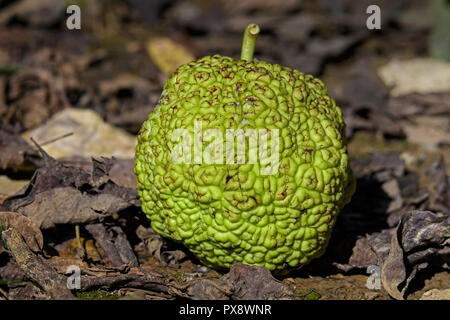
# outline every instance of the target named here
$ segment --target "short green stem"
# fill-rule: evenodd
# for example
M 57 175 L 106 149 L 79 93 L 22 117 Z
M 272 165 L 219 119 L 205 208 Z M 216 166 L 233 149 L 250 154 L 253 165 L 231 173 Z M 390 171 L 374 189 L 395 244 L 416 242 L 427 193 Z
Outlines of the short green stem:
M 246 28 L 244 32 L 243 42 L 242 43 L 241 56 L 241 60 L 249 61 L 253 60 L 253 57 L 256 40 L 260 30 L 258 25 L 254 24 L 249 24 Z

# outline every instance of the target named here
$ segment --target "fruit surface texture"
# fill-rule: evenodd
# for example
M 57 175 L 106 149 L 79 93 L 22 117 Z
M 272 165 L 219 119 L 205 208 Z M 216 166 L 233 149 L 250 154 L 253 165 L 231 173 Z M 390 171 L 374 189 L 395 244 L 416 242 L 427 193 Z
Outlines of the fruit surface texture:
M 345 125 L 342 113 L 320 80 L 287 67 L 254 60 L 238 60 L 218 55 L 204 57 L 179 67 L 165 85 L 159 103 L 144 123 L 138 136 L 135 165 L 138 192 L 143 210 L 150 218 L 152 228 L 163 236 L 184 244 L 203 264 L 215 268 L 228 268 L 234 262 L 263 266 L 273 271 L 280 271 L 306 264 L 323 253 L 327 245 L 339 211 L 349 202 L 355 188 L 346 148 Z M 176 157 L 179 150 L 189 150 L 187 157 Z M 270 161 L 262 162 L 263 155 L 273 155 L 278 155 Z M 238 151 L 240 143 L 245 153 Z

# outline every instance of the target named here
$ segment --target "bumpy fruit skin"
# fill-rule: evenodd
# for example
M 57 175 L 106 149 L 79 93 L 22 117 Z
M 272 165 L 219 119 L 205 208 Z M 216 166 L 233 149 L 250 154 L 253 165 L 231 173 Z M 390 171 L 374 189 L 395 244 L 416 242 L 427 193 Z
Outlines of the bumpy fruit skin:
M 142 204 L 142 209 L 151 219 L 152 228 L 162 235 L 182 243 L 206 265 L 215 268 L 229 268 L 234 261 L 261 266 L 277 272 L 305 264 L 324 253 L 337 215 L 354 193 L 355 185 L 346 150 L 345 125 L 341 110 L 329 96 L 322 82 L 312 76 L 278 65 L 255 61 L 236 61 L 231 58 L 216 55 L 203 58 L 180 67 L 165 85 L 159 104 L 144 123 L 138 137 L 135 165 L 137 188 Z M 195 120 L 202 121 L 203 133 L 207 128 L 220 129 L 225 136 L 225 129 L 279 129 L 279 171 L 272 175 L 260 175 L 259 164 L 175 164 L 171 158 L 171 151 L 178 142 L 171 141 L 172 132 L 178 128 L 188 129 L 193 134 Z

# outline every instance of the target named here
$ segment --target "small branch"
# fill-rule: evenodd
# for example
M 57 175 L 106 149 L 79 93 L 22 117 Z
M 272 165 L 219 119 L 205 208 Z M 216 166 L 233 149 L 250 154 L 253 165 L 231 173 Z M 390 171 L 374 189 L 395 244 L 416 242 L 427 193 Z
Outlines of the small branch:
M 61 300 L 71 300 L 76 299 L 68 288 L 65 278 L 61 275 L 57 273 L 55 269 L 46 261 L 41 257 L 33 253 L 24 240 L 20 233 L 15 228 L 10 228 L 2 232 L 2 237 L 5 241 L 8 248 L 17 263 L 27 276 L 36 282 L 46 292 L 54 299 Z
M 40 153 L 43 159 L 46 166 L 49 167 L 55 165 L 57 162 L 57 160 L 52 157 L 42 148 L 40 144 L 39 144 L 31 137 L 30 139 L 36 147 Z
M 9 300 L 8 295 L 4 290 L 0 288 L 0 294 L 3 295 L 6 300 Z
M 71 132 L 69 133 L 68 133 L 58 137 L 52 139 L 40 144 L 41 147 L 52 143 L 65 138 L 73 135 L 75 133 Z
M 100 276 L 82 276 L 81 281 L 81 291 L 85 291 L 95 289 L 104 289 L 108 290 L 120 287 L 124 287 L 139 288 L 151 291 L 169 294 L 169 290 L 168 285 L 164 279 L 153 277 L 146 275 L 145 276 L 140 274 L 129 273 L 127 274 L 119 274 Z

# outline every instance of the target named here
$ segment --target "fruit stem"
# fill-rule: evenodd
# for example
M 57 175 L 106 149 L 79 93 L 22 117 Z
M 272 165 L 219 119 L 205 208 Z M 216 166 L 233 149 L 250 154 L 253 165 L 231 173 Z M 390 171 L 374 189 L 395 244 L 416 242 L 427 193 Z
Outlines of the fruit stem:
M 255 47 L 256 39 L 260 31 L 259 26 L 255 24 L 250 24 L 245 28 L 243 39 L 241 53 L 241 60 L 249 61 L 253 60 L 254 49 Z

